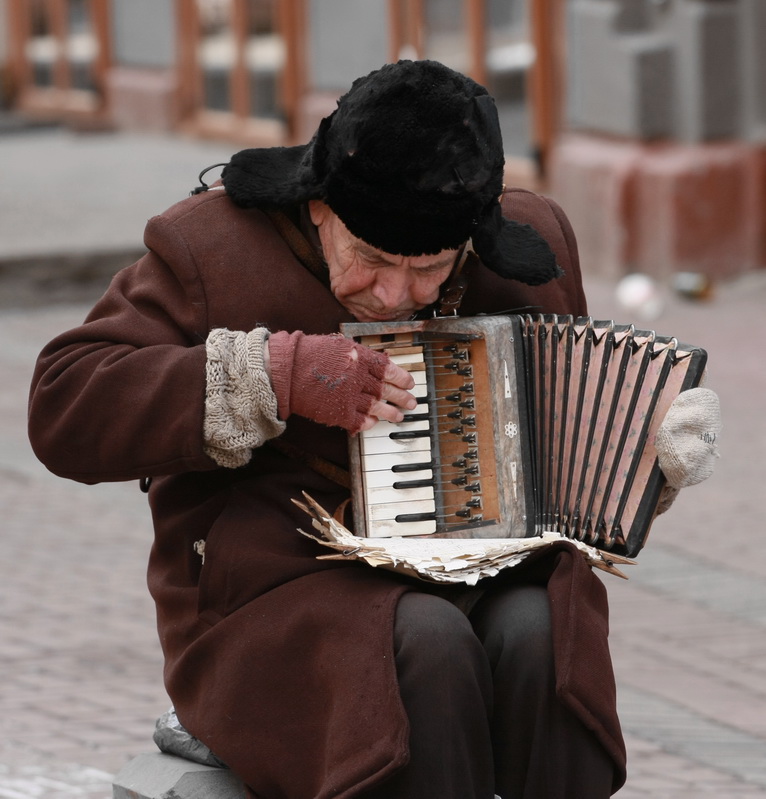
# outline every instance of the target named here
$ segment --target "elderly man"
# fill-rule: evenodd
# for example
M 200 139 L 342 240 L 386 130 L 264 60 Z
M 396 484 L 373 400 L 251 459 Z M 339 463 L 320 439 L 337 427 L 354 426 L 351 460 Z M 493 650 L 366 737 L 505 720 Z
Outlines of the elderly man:
M 317 799 L 352 796 L 455 799 L 607 797 L 624 782 L 625 761 L 607 641 L 607 610 L 603 585 L 567 544 L 476 588 L 440 588 L 356 563 L 317 559 L 321 548 L 295 531 L 307 521 L 291 501 L 305 491 L 330 510 L 349 496 L 338 477 L 347 467 L 347 436 L 414 407 L 411 376 L 383 356 L 337 334 L 344 321 L 402 320 L 429 313 L 446 297 L 464 316 L 522 309 L 580 315 L 586 312 L 573 233 L 558 205 L 528 192 L 503 188 L 503 147 L 494 102 L 480 85 L 434 62 L 399 62 L 357 80 L 307 146 L 242 151 L 224 167 L 222 183 L 201 189 L 147 224 L 145 256 L 119 274 L 83 324 L 52 341 L 39 356 L 30 402 L 30 436 L 38 456 L 57 474 L 84 482 L 141 479 L 148 491 L 156 532 L 147 579 L 156 602 L 167 689 L 184 726 L 241 776 L 252 796 L 271 799 Z M 457 263 L 466 288 L 454 293 Z M 468 241 L 477 257 L 462 265 Z

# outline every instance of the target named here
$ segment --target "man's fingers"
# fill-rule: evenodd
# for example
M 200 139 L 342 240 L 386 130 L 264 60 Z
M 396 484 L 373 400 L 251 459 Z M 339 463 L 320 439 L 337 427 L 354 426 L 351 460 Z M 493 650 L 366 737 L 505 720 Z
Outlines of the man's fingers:
M 412 394 L 389 383 L 384 383 L 381 400 L 385 403 L 402 408 L 407 410 L 411 410 L 415 408 L 418 403 Z
M 409 390 L 413 388 L 415 384 L 414 380 L 411 374 L 393 362 L 389 362 L 386 368 L 384 375 L 384 381 L 402 389 Z
M 368 418 L 374 419 L 373 424 L 380 420 L 396 423 L 403 421 L 404 414 L 400 408 L 392 404 L 381 400 L 373 402 L 368 412 Z M 368 429 L 373 425 L 367 425 L 362 429 Z

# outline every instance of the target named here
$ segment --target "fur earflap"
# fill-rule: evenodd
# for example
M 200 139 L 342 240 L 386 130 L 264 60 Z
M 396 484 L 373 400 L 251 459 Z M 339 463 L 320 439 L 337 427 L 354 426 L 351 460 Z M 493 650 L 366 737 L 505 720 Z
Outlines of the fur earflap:
M 234 203 L 241 207 L 279 208 L 321 197 L 321 186 L 316 179 L 312 163 L 313 142 L 301 146 L 246 149 L 235 154 L 222 172 L 222 179 L 227 192 Z
M 532 286 L 541 285 L 564 274 L 556 262 L 555 255 L 546 240 L 531 226 L 506 219 L 502 215 L 499 202 L 497 202 L 477 227 L 473 235 L 472 242 L 474 250 L 484 265 L 502 277 L 516 280 Z

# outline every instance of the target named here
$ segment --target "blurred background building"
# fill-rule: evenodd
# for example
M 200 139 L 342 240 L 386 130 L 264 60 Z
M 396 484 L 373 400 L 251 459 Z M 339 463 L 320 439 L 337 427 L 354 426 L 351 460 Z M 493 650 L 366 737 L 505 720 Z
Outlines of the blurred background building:
M 762 0 L 0 0 L 0 96 L 3 106 L 29 119 L 54 121 L 89 130 L 139 130 L 224 139 L 238 145 L 290 144 L 307 140 L 353 78 L 397 58 L 435 58 L 485 83 L 498 102 L 506 147 L 509 182 L 547 191 L 562 202 L 571 218 L 589 269 L 612 277 L 637 270 L 662 279 L 682 270 L 721 279 L 766 266 L 766 2 Z

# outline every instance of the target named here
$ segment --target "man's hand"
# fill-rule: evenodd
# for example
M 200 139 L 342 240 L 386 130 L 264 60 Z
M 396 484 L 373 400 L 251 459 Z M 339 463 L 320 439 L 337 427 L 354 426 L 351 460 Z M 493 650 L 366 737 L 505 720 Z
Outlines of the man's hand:
M 721 416 L 718 395 L 709 389 L 698 387 L 680 393 L 672 403 L 657 433 L 655 443 L 660 467 L 670 486 L 679 489 L 699 483 L 711 475 L 718 455 L 718 441 L 721 429 Z
M 392 422 L 401 422 L 404 415 L 401 409 L 408 410 L 414 409 L 417 403 L 410 391 L 414 386 L 414 381 L 410 373 L 393 363 L 389 361 L 384 372 L 381 397 L 373 402 L 367 414 L 367 418 L 360 429 L 365 430 L 369 429 L 380 420 L 386 420 Z
M 403 418 L 402 409 L 413 409 L 417 403 L 409 391 L 414 385 L 411 375 L 390 361 L 387 355 L 376 352 L 340 335 L 306 335 L 297 331 L 293 333 L 280 332 L 269 336 L 267 362 L 273 388 L 278 401 L 280 418 L 285 420 L 292 412 L 330 426 L 339 426 L 352 433 L 371 428 L 380 418 L 395 422 Z

